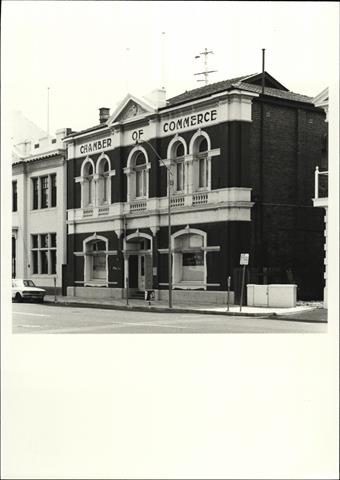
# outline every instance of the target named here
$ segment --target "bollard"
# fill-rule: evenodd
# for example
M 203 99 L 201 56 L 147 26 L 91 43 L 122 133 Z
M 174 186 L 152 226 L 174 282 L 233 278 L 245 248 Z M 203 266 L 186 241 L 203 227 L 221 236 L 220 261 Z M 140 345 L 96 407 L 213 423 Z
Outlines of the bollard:
M 54 279 L 54 301 L 56 304 L 57 300 L 56 287 L 56 277 L 54 277 L 53 281 Z

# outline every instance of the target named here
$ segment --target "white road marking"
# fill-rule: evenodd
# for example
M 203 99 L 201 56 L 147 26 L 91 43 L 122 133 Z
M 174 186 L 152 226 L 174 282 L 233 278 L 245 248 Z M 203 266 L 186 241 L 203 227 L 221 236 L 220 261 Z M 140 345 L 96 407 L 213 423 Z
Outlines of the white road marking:
M 14 311 L 11 313 L 20 315 L 37 316 L 46 317 L 50 317 L 50 315 L 34 313 L 20 312 L 14 312 Z
M 19 324 L 21 325 L 17 325 L 17 327 L 26 328 L 40 328 L 41 326 L 42 325 L 37 325 L 23 324 Z
M 192 327 L 180 326 L 173 324 L 175 325 L 169 325 L 157 323 L 151 323 L 131 322 L 127 322 L 123 321 L 125 322 L 121 322 L 121 326 L 127 325 L 136 326 L 146 326 L 157 327 L 172 328 L 176 328 L 187 329 Z

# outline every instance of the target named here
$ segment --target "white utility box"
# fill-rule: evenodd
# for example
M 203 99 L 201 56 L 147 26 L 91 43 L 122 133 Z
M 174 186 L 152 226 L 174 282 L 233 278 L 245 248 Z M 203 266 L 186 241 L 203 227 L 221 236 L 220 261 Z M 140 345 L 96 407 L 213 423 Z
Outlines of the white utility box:
M 264 285 L 248 284 L 247 287 L 247 305 L 250 306 L 262 306 L 267 307 L 268 305 L 268 285 Z
M 247 284 L 247 306 L 270 307 L 276 307 L 287 308 L 296 306 L 297 292 L 297 285 L 291 284 L 275 284 L 265 285 Z
M 297 295 L 297 285 L 291 284 L 270 284 L 268 291 L 268 307 L 281 307 L 283 308 L 296 307 Z

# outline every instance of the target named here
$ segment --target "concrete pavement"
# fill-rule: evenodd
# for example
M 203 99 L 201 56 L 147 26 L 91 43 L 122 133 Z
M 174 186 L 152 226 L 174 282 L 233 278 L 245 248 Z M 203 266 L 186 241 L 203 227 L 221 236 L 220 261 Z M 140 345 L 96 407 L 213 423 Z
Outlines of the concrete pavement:
M 128 306 L 125 299 L 103 299 L 63 296 L 56 296 L 48 295 L 44 298 L 46 303 L 54 303 L 61 306 L 71 306 L 95 308 L 107 309 L 143 311 L 151 312 L 176 313 L 196 313 L 214 315 L 265 317 L 285 320 L 323 323 L 327 322 L 327 310 L 321 308 L 322 304 L 319 302 L 299 302 L 297 306 L 292 308 L 278 308 L 252 307 L 244 306 L 241 313 L 239 305 L 231 305 L 228 312 L 226 305 L 206 304 L 196 304 L 192 305 L 180 303 L 173 304 L 173 308 L 169 310 L 168 301 L 152 301 L 150 307 L 147 301 L 135 299 L 129 299 Z
M 136 314 L 135 310 L 92 308 L 84 305 L 80 308 L 71 304 L 65 305 L 51 303 L 43 304 L 23 303 L 21 304 L 13 304 L 12 332 L 19 334 L 98 334 L 115 333 L 119 334 L 184 333 L 190 334 L 247 333 L 327 333 L 327 323 L 314 322 L 288 321 L 266 317 L 237 316 L 218 314 L 187 313 L 183 311 L 179 313 L 154 311 L 151 315 L 149 311 L 140 312 Z

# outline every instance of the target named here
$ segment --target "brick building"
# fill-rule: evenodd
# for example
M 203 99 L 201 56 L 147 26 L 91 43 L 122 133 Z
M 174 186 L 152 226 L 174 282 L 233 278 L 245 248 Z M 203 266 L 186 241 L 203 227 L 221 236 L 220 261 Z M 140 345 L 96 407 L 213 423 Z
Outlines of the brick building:
M 224 303 L 227 279 L 230 274 L 235 298 L 239 298 L 240 276 L 239 253 L 250 253 L 247 281 L 253 283 L 297 283 L 300 299 L 316 299 L 322 297 L 323 239 L 323 220 L 321 212 L 313 208 L 314 170 L 320 158 L 325 130 L 324 111 L 313 104 L 312 98 L 291 92 L 266 72 L 264 94 L 261 93 L 261 74 L 249 75 L 205 86 L 166 100 L 164 91 L 160 90 L 142 99 L 127 95 L 111 116 L 106 108 L 100 109 L 100 123 L 93 127 L 70 135 L 65 139 L 68 151 L 67 170 L 67 264 L 64 269 L 65 293 L 80 295 L 103 296 L 122 297 L 127 286 L 131 295 L 152 287 L 158 298 L 166 298 L 168 291 L 168 169 L 171 171 L 171 243 L 173 295 L 177 301 L 187 298 Z

